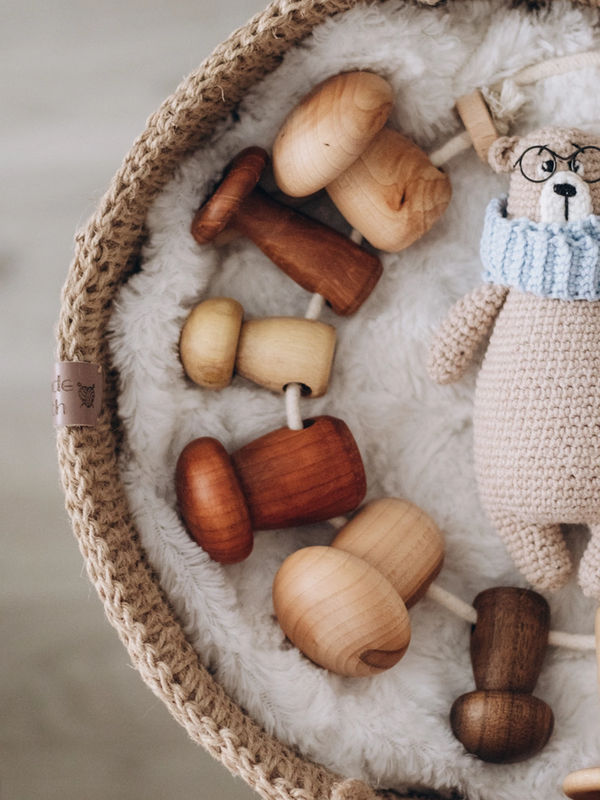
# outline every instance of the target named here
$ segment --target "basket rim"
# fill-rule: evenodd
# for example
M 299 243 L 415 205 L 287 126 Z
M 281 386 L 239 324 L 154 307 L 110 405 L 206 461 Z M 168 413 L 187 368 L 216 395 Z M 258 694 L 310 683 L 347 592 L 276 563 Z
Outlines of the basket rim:
M 265 732 L 223 689 L 201 662 L 178 621 L 141 546 L 119 475 L 118 454 L 122 441 L 121 424 L 117 415 L 118 375 L 111 365 L 105 334 L 115 293 L 135 268 L 145 236 L 144 222 L 151 203 L 173 174 L 179 161 L 199 147 L 251 87 L 277 67 L 285 53 L 330 17 L 351 9 L 365 0 L 276 0 L 228 37 L 161 105 L 131 148 L 88 224 L 77 234 L 75 252 L 62 293 L 60 317 L 57 326 L 57 361 L 90 361 L 102 365 L 105 384 L 104 408 L 95 427 L 64 427 L 57 430 L 59 466 L 69 515 L 91 580 L 103 602 L 106 615 L 118 633 L 143 679 L 193 739 L 264 797 L 291 800 L 369 800 L 398 794 L 375 790 L 360 781 L 349 781 L 314 763 Z M 600 7 L 600 0 L 570 0 L 575 4 Z

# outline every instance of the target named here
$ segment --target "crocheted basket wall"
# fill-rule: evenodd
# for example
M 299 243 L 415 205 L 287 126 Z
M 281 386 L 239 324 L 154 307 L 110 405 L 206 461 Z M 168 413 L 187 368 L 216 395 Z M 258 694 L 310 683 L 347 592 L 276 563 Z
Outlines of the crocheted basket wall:
M 141 676 L 193 738 L 264 797 L 300 800 L 363 800 L 391 795 L 359 781 L 348 781 L 300 755 L 269 735 L 235 703 L 206 669 L 185 634 L 168 601 L 140 543 L 120 477 L 118 461 L 123 435 L 117 411 L 118 376 L 111 362 L 106 332 L 116 293 L 137 267 L 145 237 L 145 220 L 153 200 L 172 177 L 179 162 L 201 147 L 250 89 L 279 65 L 284 55 L 324 21 L 357 5 L 358 0 L 278 0 L 232 35 L 162 104 L 130 151 L 93 217 L 76 237 L 76 254 L 64 288 L 58 332 L 58 360 L 101 364 L 104 375 L 104 401 L 96 426 L 58 428 L 58 453 L 67 506 L 89 575 L 103 602 L 108 619 L 117 630 Z M 592 0 L 587 5 L 600 6 L 600 0 Z

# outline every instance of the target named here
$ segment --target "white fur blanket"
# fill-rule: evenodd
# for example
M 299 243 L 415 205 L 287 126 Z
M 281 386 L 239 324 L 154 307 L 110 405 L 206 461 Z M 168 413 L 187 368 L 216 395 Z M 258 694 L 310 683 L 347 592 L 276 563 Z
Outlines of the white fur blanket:
M 243 304 L 247 316 L 304 315 L 310 297 L 245 239 L 221 248 L 196 245 L 189 232 L 192 215 L 233 155 L 249 144 L 270 148 L 284 116 L 314 84 L 335 73 L 356 68 L 377 71 L 390 81 L 397 97 L 390 124 L 431 152 L 461 129 L 452 107 L 459 96 L 546 58 L 599 47 L 598 11 L 557 3 L 538 13 L 510 9 L 492 0 L 466 0 L 432 10 L 390 0 L 382 5 L 360 6 L 324 24 L 244 99 L 236 117 L 221 127 L 211 143 L 185 162 L 157 200 L 148 218 L 150 237 L 142 268 L 120 292 L 112 320 L 111 348 L 122 380 L 120 411 L 128 439 L 121 470 L 142 542 L 192 642 L 228 692 L 275 736 L 336 771 L 394 789 L 425 786 L 484 800 L 559 800 L 563 777 L 573 769 L 600 764 L 600 718 L 594 656 L 551 647 L 535 693 L 555 710 L 555 733 L 539 757 L 509 767 L 485 764 L 468 755 L 450 731 L 448 716 L 453 699 L 474 688 L 469 652 L 469 626 L 426 597 L 411 612 L 413 638 L 407 655 L 396 667 L 372 679 L 346 679 L 317 668 L 287 643 L 272 613 L 271 582 L 282 560 L 297 547 L 329 542 L 335 532 L 328 524 L 256 535 L 254 552 L 245 563 L 224 567 L 212 561 L 188 537 L 177 514 L 173 476 L 178 454 L 191 439 L 205 434 L 219 438 L 229 451 L 286 423 L 283 399 L 240 378 L 220 393 L 206 392 L 185 379 L 176 353 L 180 327 L 192 306 L 210 295 L 233 296 Z M 454 388 L 437 388 L 425 374 L 427 344 L 450 305 L 480 281 L 478 247 L 486 203 L 508 186 L 470 151 L 447 163 L 455 195 L 446 214 L 425 237 L 402 253 L 382 255 L 384 274 L 373 294 L 353 318 L 338 318 L 327 310 L 323 318 L 338 329 L 338 345 L 329 392 L 323 399 L 302 401 L 303 417 L 328 413 L 346 420 L 357 441 L 366 467 L 369 499 L 384 495 L 407 497 L 428 511 L 440 524 L 447 542 L 446 562 L 438 582 L 470 603 L 484 587 L 524 584 L 480 508 L 473 477 L 471 412 L 474 372 Z M 512 131 L 523 132 L 550 123 L 600 130 L 599 71 L 588 68 L 527 87 L 528 104 Z M 591 634 L 595 603 L 584 599 L 575 581 L 550 598 L 553 629 Z M 310 208 L 310 213 L 348 231 L 326 197 Z M 587 533 L 575 530 L 570 539 L 577 559 Z

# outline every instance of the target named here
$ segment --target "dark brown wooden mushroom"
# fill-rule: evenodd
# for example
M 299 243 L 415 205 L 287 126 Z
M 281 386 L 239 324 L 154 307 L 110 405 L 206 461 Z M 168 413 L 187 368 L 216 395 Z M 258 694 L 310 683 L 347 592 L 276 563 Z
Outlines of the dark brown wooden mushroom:
M 192 223 L 192 234 L 199 244 L 207 244 L 227 229 L 233 229 L 250 239 L 284 272 L 307 291 L 321 294 L 337 314 L 349 315 L 355 312 L 368 297 L 382 274 L 382 267 L 378 258 L 364 250 L 348 238 L 316 220 L 275 201 L 257 185 L 268 160 L 267 152 L 257 147 L 251 147 L 241 152 L 230 165 L 222 182 L 213 195 L 197 212 Z
M 497 587 L 480 593 L 473 602 L 477 612 L 477 622 L 471 638 L 471 656 L 477 690 L 460 696 L 451 707 L 451 729 L 468 751 L 484 761 L 495 763 L 512 763 L 526 759 L 538 753 L 546 744 L 553 730 L 554 720 L 552 711 L 546 703 L 532 695 L 540 673 L 548 641 L 550 612 L 546 599 L 532 591 L 510 587 Z

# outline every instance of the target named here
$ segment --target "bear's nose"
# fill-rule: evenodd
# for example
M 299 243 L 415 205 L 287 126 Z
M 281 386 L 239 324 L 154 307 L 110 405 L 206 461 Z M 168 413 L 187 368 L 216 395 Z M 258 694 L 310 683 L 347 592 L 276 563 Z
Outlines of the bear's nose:
M 558 183 L 554 185 L 553 189 L 555 193 L 563 197 L 574 197 L 577 193 L 577 188 L 569 183 Z

